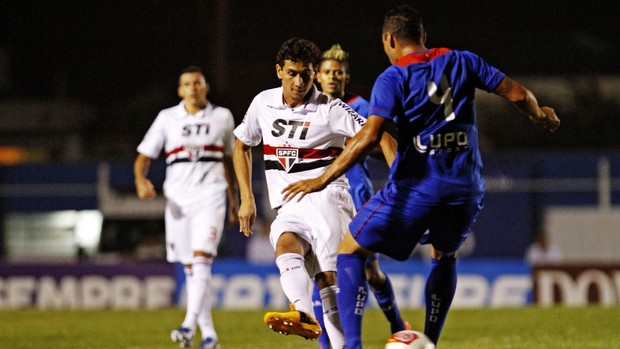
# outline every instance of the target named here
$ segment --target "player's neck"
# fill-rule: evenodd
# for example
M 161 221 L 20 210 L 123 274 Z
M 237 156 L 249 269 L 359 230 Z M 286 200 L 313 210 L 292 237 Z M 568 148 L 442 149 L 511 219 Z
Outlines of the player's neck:
M 328 94 L 330 93 L 326 93 L 329 97 L 334 98 L 338 98 L 342 100 L 345 96 L 346 94 L 343 90 L 343 92 L 334 93 Z
M 201 110 L 206 108 L 206 103 L 196 104 L 189 103 L 185 102 L 184 104 L 184 108 L 189 114 L 194 115 L 201 111 Z
M 409 54 L 427 50 L 426 46 L 422 44 L 410 44 L 412 45 L 407 45 L 400 47 L 399 58 L 401 58 Z

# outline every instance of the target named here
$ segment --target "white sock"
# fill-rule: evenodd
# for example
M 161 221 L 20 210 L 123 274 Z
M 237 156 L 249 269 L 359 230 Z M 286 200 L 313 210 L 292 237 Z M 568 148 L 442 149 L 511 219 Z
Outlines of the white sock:
M 322 300 L 324 325 L 328 335 L 332 348 L 344 348 L 345 343 L 343 331 L 341 327 L 336 299 L 336 295 L 338 288 L 335 284 L 322 289 L 319 292 Z
M 203 339 L 210 337 L 217 339 L 212 318 L 212 309 L 211 286 L 211 262 L 206 263 L 198 263 L 194 264 L 194 274 L 193 276 L 196 283 L 200 285 L 202 289 L 198 292 L 203 292 L 203 296 L 200 309 L 199 310 L 197 320 L 198 325 L 201 331 L 201 335 Z
M 293 253 L 286 253 L 276 257 L 276 263 L 280 271 L 280 280 L 282 289 L 289 300 L 294 306 L 297 311 L 302 311 L 313 316 L 313 309 L 310 290 L 312 285 L 312 282 L 304 266 L 304 259 L 301 255 Z
M 187 304 L 186 309 L 186 314 L 181 326 L 189 329 L 194 334 L 196 327 L 196 321 L 198 312 L 194 311 L 190 311 L 190 304 L 192 304 L 192 300 L 195 299 L 195 295 L 193 277 L 193 268 L 191 265 L 190 267 L 184 266 L 185 278 L 185 284 Z M 196 306 L 192 306 L 192 310 L 193 308 Z
M 187 327 L 194 332 L 196 327 L 197 322 L 206 302 L 208 295 L 210 280 L 212 258 L 200 257 L 195 257 L 192 265 L 187 284 L 187 303 L 186 316 L 182 324 L 183 327 Z M 209 305 L 209 313 L 210 311 L 210 303 Z M 201 325 L 201 332 L 203 329 Z

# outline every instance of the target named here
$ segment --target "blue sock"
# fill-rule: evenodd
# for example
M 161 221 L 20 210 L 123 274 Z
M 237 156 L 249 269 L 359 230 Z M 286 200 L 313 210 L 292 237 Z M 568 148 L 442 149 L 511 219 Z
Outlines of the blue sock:
M 323 311 L 322 302 L 320 294 L 319 289 L 315 282 L 312 297 L 313 306 L 316 320 L 318 321 L 322 329 L 322 333 L 318 340 L 319 349 L 330 349 L 330 344 L 329 337 L 325 328 L 323 315 Z
M 394 292 L 389 278 L 386 274 L 386 281 L 382 287 L 376 290 L 371 288 L 379 305 L 386 317 L 390 323 L 391 328 L 391 332 L 394 333 L 405 329 L 404 322 L 400 314 L 397 304 L 396 304 Z
M 432 259 L 432 268 L 427 280 L 425 291 L 426 304 L 425 333 L 436 345 L 440 335 L 454 296 L 457 282 L 456 259 L 447 257 L 440 260 Z
M 361 337 L 362 319 L 364 310 L 368 296 L 368 289 L 365 271 L 364 258 L 356 254 L 339 254 L 337 260 L 337 279 L 339 290 L 337 297 L 337 303 L 342 327 L 345 339 L 345 347 L 348 349 L 360 349 L 362 344 Z

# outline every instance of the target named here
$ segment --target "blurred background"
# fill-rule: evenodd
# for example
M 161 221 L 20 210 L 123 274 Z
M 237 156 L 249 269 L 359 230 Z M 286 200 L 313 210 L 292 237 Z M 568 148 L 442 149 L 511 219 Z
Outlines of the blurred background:
M 295 35 L 314 40 L 323 50 L 338 42 L 349 52 L 352 77 L 349 89 L 368 98 L 375 78 L 389 65 L 380 41 L 382 17 L 387 9 L 403 1 L 243 1 L 239 0 L 31 1 L 3 2 L 0 13 L 0 253 L 6 277 L 15 275 L 14 263 L 89 262 L 114 264 L 141 261 L 163 261 L 163 198 L 145 204 L 134 197 L 132 166 L 138 144 L 159 111 L 179 102 L 176 93 L 178 74 L 187 65 L 203 65 L 212 87 L 209 100 L 231 109 L 238 124 L 253 97 L 262 90 L 280 85 L 275 72 L 275 54 L 282 42 Z M 535 127 L 507 103 L 491 95 L 480 92 L 477 105 L 488 190 L 484 210 L 462 255 L 473 260 L 525 261 L 532 246 L 557 262 L 618 264 L 620 181 L 620 38 L 617 3 L 610 1 L 491 1 L 412 1 L 422 13 L 428 35 L 427 46 L 471 50 L 533 90 L 542 105 L 553 105 L 563 124 L 553 136 Z M 269 263 L 273 256 L 266 253 L 260 236 L 247 240 L 232 226 L 222 241 L 220 255 L 224 259 Z M 265 202 L 260 153 L 255 156 L 256 197 Z M 154 164 L 150 175 L 160 189 L 166 167 L 159 161 Z M 373 178 L 378 187 L 385 181 L 387 171 L 381 163 L 373 163 Z M 263 206 L 258 229 L 267 232 L 272 213 Z M 486 274 L 491 284 L 496 275 Z

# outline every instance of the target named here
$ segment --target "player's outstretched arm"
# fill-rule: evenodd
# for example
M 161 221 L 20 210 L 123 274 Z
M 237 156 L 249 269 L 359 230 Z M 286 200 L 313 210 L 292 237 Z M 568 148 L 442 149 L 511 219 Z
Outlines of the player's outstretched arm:
M 138 197 L 142 200 L 149 200 L 155 198 L 157 194 L 156 193 L 154 186 L 150 180 L 146 177 L 148 174 L 150 168 L 151 160 L 150 158 L 142 154 L 138 153 L 134 162 L 134 180 L 136 192 Z
M 356 163 L 364 159 L 373 148 L 378 145 L 381 140 L 386 124 L 388 120 L 378 116 L 370 115 L 366 123 L 362 128 L 354 137 L 349 140 L 343 151 L 338 157 L 326 170 L 321 176 L 313 179 L 299 181 L 291 184 L 284 188 L 282 192 L 285 201 L 291 200 L 301 193 L 298 201 L 302 199 L 306 194 L 322 190 L 331 182 L 342 175 Z
M 560 125 L 560 121 L 552 108 L 546 106 L 540 107 L 534 94 L 528 89 L 519 83 L 505 76 L 493 92 L 494 93 L 505 98 L 510 101 L 522 112 L 529 116 L 530 120 L 537 124 L 541 124 L 551 132 L 555 132 Z
M 233 160 L 234 170 L 238 182 L 241 202 L 238 214 L 241 232 L 247 237 L 252 236 L 252 228 L 256 219 L 256 208 L 255 199 L 252 190 L 251 180 L 252 162 L 251 146 L 247 145 L 239 140 L 236 140 L 233 151 Z

